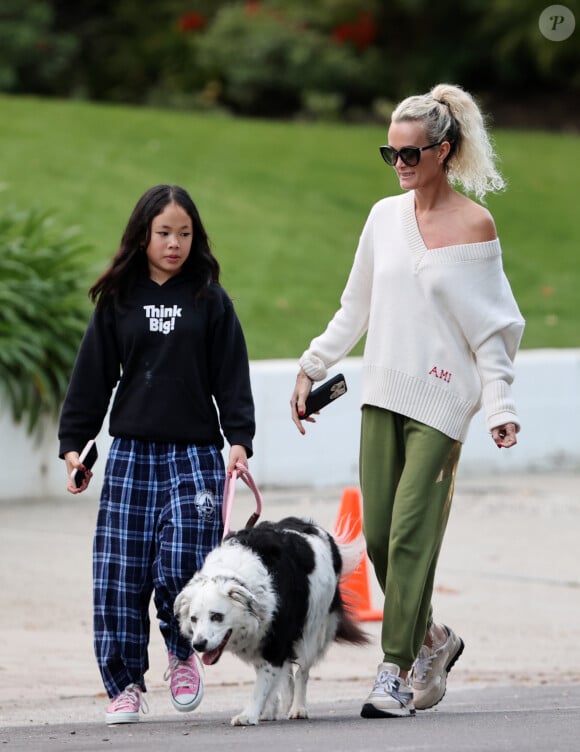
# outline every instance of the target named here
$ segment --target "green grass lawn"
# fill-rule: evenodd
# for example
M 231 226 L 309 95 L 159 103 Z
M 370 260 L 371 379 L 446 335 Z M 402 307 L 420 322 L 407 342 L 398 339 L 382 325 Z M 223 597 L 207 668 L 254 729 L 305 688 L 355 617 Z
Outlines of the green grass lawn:
M 87 289 L 115 251 L 130 212 L 142 192 L 158 182 L 179 183 L 188 189 L 196 202 L 222 268 L 222 283 L 233 297 L 246 334 L 251 358 L 297 358 L 313 336 L 320 332 L 336 308 L 366 215 L 375 200 L 400 191 L 393 171 L 381 162 L 377 147 L 386 141 L 386 127 L 268 122 L 196 114 L 28 98 L 0 97 L 0 196 L 5 206 L 53 208 L 62 226 L 78 225 L 95 248 L 94 266 L 86 272 Z M 489 199 L 504 251 L 504 263 L 527 324 L 523 347 L 580 347 L 580 321 L 577 286 L 580 281 L 578 204 L 580 136 L 537 132 L 501 131 L 494 133 L 509 191 Z

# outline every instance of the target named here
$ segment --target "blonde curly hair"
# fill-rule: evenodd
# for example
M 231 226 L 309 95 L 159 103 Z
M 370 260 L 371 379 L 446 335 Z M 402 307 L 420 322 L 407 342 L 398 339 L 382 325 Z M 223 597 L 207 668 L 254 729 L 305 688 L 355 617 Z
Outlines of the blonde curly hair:
M 461 87 L 452 84 L 440 83 L 433 87 L 428 94 L 411 96 L 400 102 L 392 113 L 391 122 L 423 120 L 428 142 L 450 141 L 451 149 L 445 163 L 445 168 L 450 183 L 461 185 L 466 192 L 474 194 L 478 200 L 483 202 L 487 193 L 494 193 L 505 189 L 506 183 L 496 166 L 497 158 L 481 112 L 473 97 Z

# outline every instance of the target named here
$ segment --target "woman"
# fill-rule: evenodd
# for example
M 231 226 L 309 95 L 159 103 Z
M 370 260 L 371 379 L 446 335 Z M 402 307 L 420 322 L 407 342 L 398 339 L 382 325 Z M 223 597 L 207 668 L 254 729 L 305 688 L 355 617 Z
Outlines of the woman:
M 61 456 L 66 462 L 69 493 L 84 492 L 92 475 L 89 471 L 78 489 L 70 475 L 82 467 L 78 450 L 101 429 L 113 389 L 117 386 L 110 417 L 112 443 L 106 467 L 94 544 L 94 646 L 103 681 L 111 700 L 105 717 L 108 724 L 136 722 L 145 706 L 143 695 L 148 664 L 149 606 L 152 593 L 168 655 L 171 700 L 178 711 L 191 711 L 198 706 L 204 693 L 198 660 L 189 642 L 181 634 L 172 608 L 175 598 L 222 536 L 221 508 L 226 468 L 222 459 L 223 433 L 230 444 L 227 473 L 251 456 L 255 424 L 246 343 L 231 301 L 219 283 L 219 265 L 212 253 L 198 210 L 184 188 L 160 184 L 145 192 L 132 212 L 115 258 L 88 294 L 97 305 L 81 344 L 62 411 L 59 432 Z
M 470 94 L 455 85 L 439 84 L 426 94 L 407 98 L 393 111 L 387 145 L 379 148 L 384 161 L 395 169 L 403 194 L 380 200 L 372 209 L 364 227 L 339 309 L 324 331 L 303 354 L 291 402 L 292 418 L 301 434 L 306 433 L 301 415 L 313 382 L 324 379 L 328 369 L 346 355 L 366 332 L 363 369 L 360 459 L 360 479 L 363 498 L 363 526 L 369 555 L 385 597 L 381 640 L 383 653 L 375 684 L 362 709 L 363 717 L 406 717 L 437 704 L 445 694 L 447 673 L 463 651 L 463 641 L 448 627 L 433 623 L 431 602 L 436 565 L 450 509 L 457 464 L 471 419 L 483 403 L 491 437 L 499 448 L 515 446 L 519 423 L 510 389 L 514 375 L 513 361 L 525 326 L 502 268 L 501 250 L 493 218 L 485 208 L 456 190 L 455 185 L 483 200 L 487 192 L 501 190 L 505 184 L 494 163 L 494 153 L 479 109 Z

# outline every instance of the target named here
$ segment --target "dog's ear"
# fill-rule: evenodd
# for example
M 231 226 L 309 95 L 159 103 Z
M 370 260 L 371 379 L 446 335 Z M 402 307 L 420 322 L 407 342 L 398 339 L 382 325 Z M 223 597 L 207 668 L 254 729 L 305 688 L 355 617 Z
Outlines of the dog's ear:
M 189 613 L 191 597 L 190 591 L 192 586 L 188 585 L 179 593 L 174 602 L 174 613 L 178 620 L 180 628 L 180 630 L 185 637 L 192 637 L 193 633 Z
M 237 583 L 228 588 L 227 595 L 230 598 L 234 601 L 241 604 L 251 615 L 258 619 L 259 618 L 258 607 L 258 602 L 254 595 L 246 588 L 242 585 Z

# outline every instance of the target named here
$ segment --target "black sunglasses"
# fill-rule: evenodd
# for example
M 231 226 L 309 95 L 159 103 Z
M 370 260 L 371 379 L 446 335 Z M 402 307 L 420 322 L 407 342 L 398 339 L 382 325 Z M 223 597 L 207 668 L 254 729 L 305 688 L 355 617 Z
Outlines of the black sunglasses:
M 397 159 L 400 157 L 403 163 L 410 167 L 414 167 L 420 162 L 421 152 L 435 147 L 444 142 L 440 141 L 423 147 L 411 146 L 406 146 L 398 151 L 389 145 L 379 146 L 380 153 L 384 161 L 390 166 L 395 166 Z

